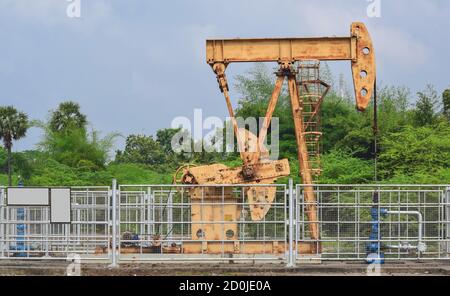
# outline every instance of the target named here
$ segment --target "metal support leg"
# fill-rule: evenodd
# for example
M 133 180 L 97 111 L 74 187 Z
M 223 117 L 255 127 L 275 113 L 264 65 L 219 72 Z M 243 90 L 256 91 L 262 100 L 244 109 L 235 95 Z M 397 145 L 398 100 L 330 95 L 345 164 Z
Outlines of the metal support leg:
M 305 184 L 304 192 L 306 205 L 306 209 L 310 225 L 311 240 L 319 240 L 318 218 L 317 213 L 316 199 L 315 197 L 311 172 L 309 164 L 308 151 L 304 132 L 303 111 L 303 107 L 300 102 L 298 95 L 297 82 L 295 77 L 295 73 L 291 72 L 288 78 L 288 83 L 291 102 L 293 116 L 296 136 L 298 151 L 299 166 L 303 184 Z
M 112 184 L 112 192 L 111 196 L 112 200 L 112 241 L 111 248 L 112 262 L 110 266 L 110 267 L 114 268 L 118 267 L 117 252 L 117 240 L 116 242 L 117 236 L 117 183 L 116 179 L 113 179 Z

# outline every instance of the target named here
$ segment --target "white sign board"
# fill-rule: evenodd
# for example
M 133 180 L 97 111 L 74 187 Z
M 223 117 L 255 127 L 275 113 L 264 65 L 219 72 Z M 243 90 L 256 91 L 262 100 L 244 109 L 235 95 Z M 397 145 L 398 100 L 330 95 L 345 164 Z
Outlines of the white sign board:
M 51 223 L 71 223 L 71 192 L 70 188 L 52 188 L 51 191 L 50 205 L 51 213 L 50 217 Z
M 8 206 L 49 206 L 49 188 L 7 188 L 7 202 Z

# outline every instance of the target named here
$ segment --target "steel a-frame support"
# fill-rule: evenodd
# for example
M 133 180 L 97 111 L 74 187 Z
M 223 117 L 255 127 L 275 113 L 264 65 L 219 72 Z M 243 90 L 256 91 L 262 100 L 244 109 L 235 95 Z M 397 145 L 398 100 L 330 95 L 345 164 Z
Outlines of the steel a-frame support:
M 318 218 L 316 200 L 313 188 L 313 180 L 310 166 L 303 119 L 303 103 L 300 99 L 298 89 L 298 85 L 296 77 L 296 72 L 291 63 L 280 63 L 280 67 L 277 73 L 277 78 L 273 92 L 270 99 L 263 124 L 258 136 L 258 148 L 256 152 L 246 151 L 244 145 L 241 140 L 240 131 L 234 113 L 229 95 L 227 79 L 225 73 L 226 65 L 222 63 L 214 64 L 214 68 L 220 88 L 225 97 L 230 117 L 232 121 L 238 144 L 241 157 L 244 163 L 244 167 L 243 171 L 249 178 L 254 175 L 253 166 L 259 162 L 261 154 L 260 152 L 273 116 L 282 88 L 283 83 L 287 78 L 295 130 L 298 154 L 299 166 L 303 184 L 305 184 L 304 193 L 304 197 L 306 205 L 306 211 L 309 222 L 311 239 L 315 240 L 319 240 Z

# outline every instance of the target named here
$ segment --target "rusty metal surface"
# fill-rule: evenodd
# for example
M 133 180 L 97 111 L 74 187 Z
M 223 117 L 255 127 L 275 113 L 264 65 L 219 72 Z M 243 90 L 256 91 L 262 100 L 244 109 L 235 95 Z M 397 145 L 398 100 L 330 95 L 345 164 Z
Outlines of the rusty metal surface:
M 207 40 L 207 60 L 208 64 L 221 63 L 248 62 L 276 62 L 283 61 L 292 63 L 298 61 L 306 59 L 329 60 L 351 60 L 355 53 L 352 47 L 352 42 L 357 37 L 343 37 L 325 38 L 284 38 L 262 39 L 235 39 L 213 40 Z
M 292 64 L 303 60 L 336 61 L 351 61 L 355 91 L 356 105 L 358 110 L 362 111 L 366 109 L 370 101 L 370 98 L 373 92 L 373 87 L 376 75 L 375 56 L 375 52 L 369 32 L 363 23 L 357 22 L 351 24 L 350 37 L 293 38 L 251 39 L 228 39 L 206 40 L 206 62 L 211 65 L 217 74 L 216 68 L 222 65 L 224 75 L 226 66 L 231 63 L 242 62 L 276 62 L 280 64 L 285 63 Z
M 216 164 L 194 167 L 186 168 L 183 176 L 182 183 L 185 184 L 213 185 L 218 184 L 252 184 L 256 183 L 271 184 L 271 180 L 281 176 L 288 176 L 290 173 L 289 163 L 287 159 L 282 160 L 258 163 L 253 166 L 256 173 L 254 177 L 250 182 L 243 177 L 243 167 L 230 168 L 222 164 Z
M 297 144 L 300 173 L 304 184 L 313 184 L 313 168 L 309 148 L 311 138 L 315 145 L 319 136 L 319 131 L 309 129 L 309 125 L 317 118 L 322 101 L 328 91 L 329 87 L 326 83 L 322 83 L 326 90 L 318 96 L 318 100 L 313 102 L 315 105 L 305 109 L 307 103 L 305 97 L 310 95 L 307 82 L 299 86 L 294 63 L 306 60 L 326 61 L 331 60 L 351 60 L 355 92 L 356 106 L 361 112 L 367 108 L 373 92 L 376 72 L 374 51 L 370 35 L 363 23 L 352 23 L 350 30 L 350 37 L 238 39 L 206 40 L 206 59 L 216 75 L 219 87 L 224 96 L 233 127 L 243 165 L 238 168 L 229 168 L 224 165 L 218 164 L 180 169 L 177 173 L 182 173 L 180 182 L 184 184 L 272 184 L 279 178 L 290 174 L 288 160 L 273 161 L 268 159 L 268 152 L 263 144 L 284 82 L 287 79 L 292 109 Z M 277 62 L 279 66 L 278 77 L 271 97 L 269 101 L 264 122 L 260 132 L 257 136 L 238 126 L 231 101 L 227 79 L 225 72 L 229 64 L 239 62 Z M 260 188 L 255 186 L 247 189 L 246 193 L 253 221 L 263 220 L 275 198 L 276 188 Z M 307 204 L 306 213 L 310 222 L 310 234 L 313 241 L 319 238 L 316 198 L 312 187 L 306 187 L 304 193 Z M 215 207 L 193 209 L 194 212 L 208 211 L 214 220 Z M 236 212 L 236 208 L 230 208 L 230 215 Z M 307 91 L 300 95 L 302 87 Z M 211 232 L 222 235 L 219 230 Z M 229 224 L 230 229 L 235 227 Z
M 299 164 L 300 172 L 304 184 L 313 184 L 313 180 L 309 160 L 308 148 L 306 142 L 306 136 L 304 132 L 303 111 L 298 95 L 297 81 L 295 75 L 291 75 L 288 81 L 289 91 L 291 100 L 292 110 L 295 128 Z M 316 199 L 313 190 L 310 186 L 305 192 L 305 200 L 309 201 L 307 213 L 309 221 L 317 221 L 317 208 L 315 203 Z M 317 223 L 311 222 L 311 238 L 315 239 L 319 239 L 319 232 Z
M 309 157 L 310 170 L 315 181 L 317 181 L 322 172 L 321 167 L 322 133 L 321 106 L 331 87 L 325 82 L 321 80 L 320 73 L 320 61 L 314 60 L 310 60 L 300 62 L 297 69 L 299 99 L 301 107 L 302 107 L 304 130 Z
M 289 176 L 290 172 L 289 163 L 287 159 L 283 160 L 259 162 L 251 166 L 254 174 L 251 180 L 246 179 L 244 175 L 245 166 L 234 168 L 230 168 L 222 164 L 214 164 L 210 165 L 186 168 L 183 173 L 181 183 L 186 184 L 198 184 L 202 185 L 215 184 L 270 184 L 274 183 L 276 179 L 282 176 Z M 259 221 L 263 219 L 270 209 L 276 194 L 276 187 L 250 187 L 245 189 L 252 219 L 254 221 Z M 205 211 L 214 212 L 213 208 L 209 209 L 201 208 Z M 202 198 L 212 198 L 203 194 Z M 192 196 L 195 196 L 194 191 Z
M 374 50 L 369 32 L 363 23 L 357 22 L 351 24 L 349 37 L 293 38 L 237 39 L 206 40 L 206 60 L 216 74 L 220 89 L 225 97 L 229 113 L 232 120 L 240 151 L 243 162 L 242 174 L 245 181 L 252 182 L 256 174 L 256 164 L 261 161 L 261 157 L 259 148 L 263 145 L 258 145 L 252 154 L 245 150 L 245 142 L 248 137 L 242 136 L 242 132 L 237 125 L 231 103 L 225 70 L 230 63 L 245 62 L 277 62 L 280 67 L 276 84 L 268 106 L 264 123 L 257 144 L 263 143 L 278 99 L 283 82 L 287 77 L 292 108 L 298 151 L 298 157 L 301 176 L 304 184 L 313 184 L 312 170 L 308 142 L 312 133 L 308 133 L 308 123 L 304 123 L 304 100 L 299 95 L 299 90 L 293 65 L 297 62 L 308 60 L 326 61 L 331 60 L 339 61 L 344 60 L 351 60 L 355 92 L 356 108 L 362 112 L 368 107 L 373 91 L 376 72 Z M 316 225 L 317 218 L 314 191 L 309 187 L 305 192 L 305 198 L 310 205 L 308 209 L 308 216 L 311 222 L 311 236 L 316 239 L 320 236 Z M 310 114 L 312 118 L 317 115 L 325 92 L 317 104 L 317 109 Z M 250 195 L 248 201 L 252 201 Z
M 353 23 L 351 29 L 351 35 L 357 37 L 356 48 L 356 59 L 352 61 L 352 69 L 355 93 L 357 108 L 360 111 L 364 111 L 368 106 L 374 90 L 374 85 L 376 77 L 375 51 L 367 28 L 361 23 Z

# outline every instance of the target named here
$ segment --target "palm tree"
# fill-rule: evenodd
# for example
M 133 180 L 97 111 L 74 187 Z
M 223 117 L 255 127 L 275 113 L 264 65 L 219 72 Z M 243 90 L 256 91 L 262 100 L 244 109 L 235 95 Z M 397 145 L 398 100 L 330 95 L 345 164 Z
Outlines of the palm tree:
M 0 107 L 0 138 L 3 142 L 4 146 L 7 151 L 8 155 L 8 160 L 7 164 L 8 170 L 8 185 L 12 187 L 12 166 L 11 168 L 12 152 L 11 154 L 13 140 L 18 140 L 25 137 L 29 125 L 28 121 L 28 117 L 25 113 L 19 112 L 12 106 L 8 106 L 6 107 Z
M 60 132 L 72 129 L 84 129 L 87 124 L 87 120 L 85 115 L 80 112 L 80 106 L 76 103 L 71 101 L 67 101 L 61 103 L 58 107 L 58 109 L 51 114 L 50 125 L 50 129 L 55 132 Z

